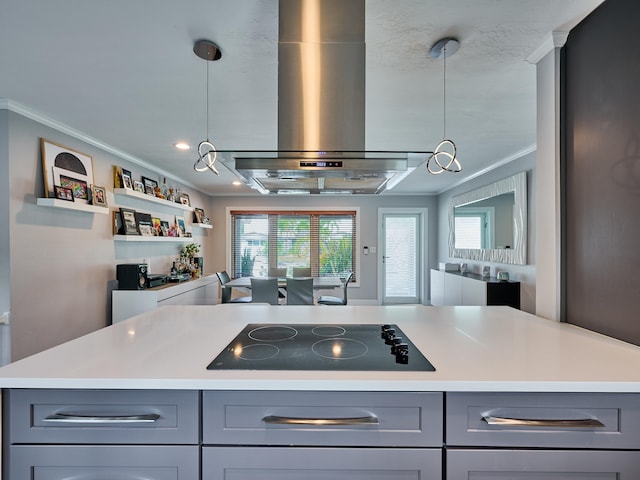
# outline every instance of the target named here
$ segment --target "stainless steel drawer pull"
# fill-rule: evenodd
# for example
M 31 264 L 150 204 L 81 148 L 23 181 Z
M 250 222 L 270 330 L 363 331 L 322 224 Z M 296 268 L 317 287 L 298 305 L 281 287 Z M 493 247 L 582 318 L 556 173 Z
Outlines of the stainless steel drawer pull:
M 157 421 L 161 416 L 157 414 L 123 415 L 110 416 L 110 415 L 103 416 L 85 415 L 73 414 L 57 413 L 46 417 L 42 420 L 45 422 L 78 423 L 91 423 L 98 424 L 121 423 L 152 423 Z
M 301 418 L 293 417 L 271 416 L 267 416 L 262 419 L 262 421 L 267 424 L 305 425 L 327 425 L 331 426 L 348 425 L 352 426 L 377 424 L 379 423 L 378 418 L 374 416 L 346 418 Z
M 491 425 L 521 426 L 542 427 L 559 427 L 578 428 L 603 427 L 606 425 L 595 419 L 576 419 L 572 420 L 564 419 L 528 419 L 501 417 L 488 416 L 482 416 L 482 420 Z

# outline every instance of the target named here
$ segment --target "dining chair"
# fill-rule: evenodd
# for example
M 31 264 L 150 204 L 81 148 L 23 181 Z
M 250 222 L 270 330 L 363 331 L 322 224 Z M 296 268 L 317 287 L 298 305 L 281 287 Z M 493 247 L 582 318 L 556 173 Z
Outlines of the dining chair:
M 314 305 L 313 286 L 313 278 L 287 278 L 287 286 L 286 305 Z
M 311 277 L 311 267 L 293 267 L 293 278 L 302 278 Z
M 287 268 L 269 267 L 268 272 L 268 277 L 273 278 L 283 279 L 286 278 L 287 272 Z
M 332 296 L 321 296 L 318 298 L 317 303 L 323 305 L 347 305 L 347 289 L 350 282 L 355 272 L 351 272 L 346 279 L 343 287 L 344 291 L 343 294 L 343 298 Z
M 226 271 L 222 271 L 220 272 L 215 272 L 218 278 L 221 286 L 221 304 L 234 303 L 248 303 L 252 301 L 252 296 L 243 296 L 232 298 L 232 288 L 226 287 L 225 286 L 231 279 Z
M 277 278 L 253 278 L 252 276 L 251 280 L 252 298 L 252 302 L 268 303 L 272 305 L 279 305 L 279 297 L 278 282 Z

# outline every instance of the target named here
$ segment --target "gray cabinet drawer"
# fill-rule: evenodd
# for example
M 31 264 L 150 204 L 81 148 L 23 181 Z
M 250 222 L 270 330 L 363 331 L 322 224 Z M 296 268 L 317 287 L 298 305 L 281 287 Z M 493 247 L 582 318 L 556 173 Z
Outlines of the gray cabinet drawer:
M 32 444 L 55 443 L 77 444 L 81 443 L 170 444 L 197 444 L 199 440 L 199 393 L 195 391 L 175 391 L 85 390 L 13 390 L 7 391 L 11 415 L 7 420 L 9 424 L 9 442 L 14 443 L 27 443 Z
M 386 480 L 442 480 L 442 453 L 440 449 L 377 448 L 373 449 L 351 448 L 330 448 L 314 447 L 306 448 L 266 447 L 204 447 L 203 452 L 203 480 L 273 480 L 296 479 L 331 480 L 361 480 L 365 479 Z
M 443 426 L 443 401 L 441 393 L 341 392 L 291 392 L 245 391 L 232 392 L 204 391 L 203 396 L 203 439 L 205 444 L 284 445 L 386 446 L 442 446 Z
M 61 446 L 57 445 L 41 446 L 14 446 L 10 446 L 10 468 L 9 479 L 14 480 L 67 480 L 71 479 L 148 480 L 199 480 L 200 451 L 198 446 Z
M 525 480 L 541 479 L 554 480 L 637 480 L 640 468 L 640 451 L 595 451 L 555 450 L 551 451 L 537 450 L 454 450 L 448 449 L 446 455 L 447 480 L 492 480 L 496 479 Z
M 571 448 L 619 448 L 638 449 L 640 445 L 640 394 L 593 394 L 569 393 L 563 394 L 525 393 L 448 393 L 446 397 L 446 436 L 445 443 L 449 446 L 495 446 L 518 447 Z

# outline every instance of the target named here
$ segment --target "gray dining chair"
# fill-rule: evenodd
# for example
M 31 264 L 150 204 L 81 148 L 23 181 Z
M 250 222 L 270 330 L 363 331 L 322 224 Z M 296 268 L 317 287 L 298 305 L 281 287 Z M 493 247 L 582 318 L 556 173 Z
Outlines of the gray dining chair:
M 221 295 L 220 300 L 222 304 L 231 303 L 248 303 L 252 301 L 252 296 L 243 296 L 232 298 L 232 288 L 226 287 L 225 286 L 231 279 L 226 271 L 222 271 L 220 272 L 215 272 L 218 278 L 221 286 Z
M 313 278 L 287 278 L 287 284 L 286 305 L 314 305 L 313 286 Z
M 278 282 L 277 278 L 252 278 L 251 277 L 252 302 L 267 303 L 274 305 L 279 305 L 279 297 Z
M 283 279 L 286 278 L 287 272 L 287 268 L 269 267 L 268 272 L 268 277 L 273 278 Z
M 311 277 L 311 268 L 309 267 L 293 267 L 293 278 L 302 278 Z
M 355 273 L 351 272 L 346 279 L 343 287 L 344 291 L 343 294 L 343 299 L 335 296 L 320 296 L 317 301 L 318 304 L 325 305 L 347 305 L 347 289 L 350 282 L 354 274 Z

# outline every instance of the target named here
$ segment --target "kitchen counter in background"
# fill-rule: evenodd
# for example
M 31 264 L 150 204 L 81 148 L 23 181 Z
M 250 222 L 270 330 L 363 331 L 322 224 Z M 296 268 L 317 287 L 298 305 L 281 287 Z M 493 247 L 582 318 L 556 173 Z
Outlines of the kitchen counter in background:
M 567 324 L 556 323 L 507 307 L 352 306 L 340 307 L 300 306 L 221 305 L 217 306 L 167 306 L 148 312 L 4 367 L 0 369 L 0 388 L 241 390 L 299 390 L 442 392 L 640 392 L 640 348 Z M 212 371 L 205 369 L 211 361 L 248 323 L 319 323 L 324 324 L 379 323 L 397 324 L 436 368 L 435 372 L 239 371 Z

